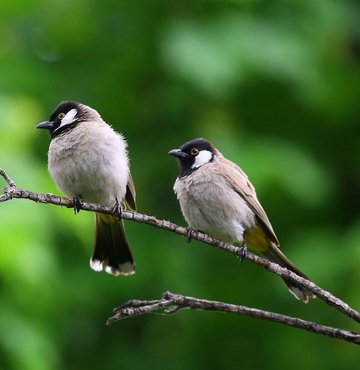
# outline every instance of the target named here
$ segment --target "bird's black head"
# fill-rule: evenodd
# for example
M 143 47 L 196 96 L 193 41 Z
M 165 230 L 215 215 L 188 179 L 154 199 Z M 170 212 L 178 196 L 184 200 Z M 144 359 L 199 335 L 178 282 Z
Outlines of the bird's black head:
M 93 109 L 82 104 L 74 101 L 62 101 L 56 108 L 51 115 L 49 121 L 42 122 L 37 125 L 36 128 L 48 129 L 52 138 L 53 138 L 64 132 L 71 130 L 74 126 L 83 121 L 89 120 L 98 114 Z
M 208 141 L 202 138 L 198 138 L 190 141 L 184 144 L 178 149 L 169 150 L 169 154 L 174 156 L 179 159 L 181 168 L 180 177 L 185 176 L 193 172 L 200 167 L 208 163 L 213 161 L 215 156 L 217 152 L 214 146 Z

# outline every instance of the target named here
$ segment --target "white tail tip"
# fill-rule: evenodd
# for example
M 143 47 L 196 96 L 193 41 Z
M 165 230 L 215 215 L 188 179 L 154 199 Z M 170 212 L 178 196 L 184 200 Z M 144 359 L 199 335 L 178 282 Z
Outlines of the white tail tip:
M 90 259 L 90 266 L 92 270 L 93 268 L 93 270 L 98 272 L 103 270 L 103 265 L 102 261 L 93 259 Z

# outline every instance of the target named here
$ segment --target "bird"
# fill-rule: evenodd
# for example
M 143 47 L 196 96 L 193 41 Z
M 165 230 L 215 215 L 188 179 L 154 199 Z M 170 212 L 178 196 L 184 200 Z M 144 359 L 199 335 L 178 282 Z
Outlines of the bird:
M 233 162 L 225 158 L 213 144 L 204 138 L 197 138 L 185 143 L 177 149 L 170 150 L 168 154 L 176 157 L 180 163 L 180 173 L 174 184 L 174 190 L 180 205 L 181 211 L 191 230 L 198 230 L 223 241 L 251 249 L 272 261 L 304 278 L 309 279 L 280 251 L 280 245 L 269 219 L 259 201 L 254 187 L 243 170 Z M 307 304 L 315 295 L 307 289 L 285 278 L 284 281 L 291 293 L 298 299 Z
M 119 212 L 126 207 L 132 210 L 136 211 L 136 198 L 135 189 L 129 166 L 127 143 L 123 135 L 115 131 L 110 125 L 106 123 L 95 109 L 78 102 L 69 100 L 60 102 L 51 115 L 49 120 L 37 124 L 36 128 L 49 130 L 51 140 L 48 152 L 48 171 L 59 189 L 68 196 L 73 198 L 76 212 L 77 206 L 81 200 L 91 202 L 110 207 L 115 207 Z M 135 271 L 135 264 L 122 220 L 112 215 L 95 213 L 95 236 L 94 249 L 90 261 L 90 267 L 96 271 L 104 271 L 114 276 L 123 275 L 132 275 Z

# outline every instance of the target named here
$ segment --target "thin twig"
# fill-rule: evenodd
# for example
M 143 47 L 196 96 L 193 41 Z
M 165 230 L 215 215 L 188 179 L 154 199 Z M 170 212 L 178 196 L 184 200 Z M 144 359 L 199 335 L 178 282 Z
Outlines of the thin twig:
M 360 313 L 352 308 L 347 304 L 327 291 L 321 288 L 312 282 L 295 274 L 287 269 L 254 254 L 248 251 L 244 258 L 282 277 L 286 277 L 286 279 L 297 283 L 305 287 L 327 303 L 356 321 L 360 323 Z M 4 189 L 4 194 L 0 196 L 0 203 L 15 198 L 29 199 L 38 203 L 52 204 L 58 206 L 64 206 L 68 208 L 74 208 L 73 200 L 48 193 L 45 194 L 32 192 L 18 188 L 14 184 Z M 125 210 L 121 213 L 121 218 L 147 224 L 155 227 L 164 229 L 188 237 L 188 229 L 166 220 L 160 220 L 153 216 Z M 191 238 L 238 256 L 241 256 L 241 249 L 238 247 L 213 238 L 206 234 L 192 230 Z M 78 208 L 87 211 L 115 215 L 113 207 L 107 207 L 87 202 L 82 201 Z M 9 178 L 2 169 L 0 175 L 5 174 L 7 179 Z
M 301 277 L 292 272 L 250 252 L 247 252 L 244 258 L 278 275 L 305 287 L 328 304 L 357 322 L 360 322 L 360 313 L 352 308 L 346 303 L 307 279 Z M 16 198 L 23 199 L 28 199 L 39 203 L 52 204 L 58 206 L 64 206 L 68 208 L 74 208 L 73 200 L 71 199 L 47 193 L 48 194 L 36 193 L 18 188 L 5 171 L 0 169 L 0 175 L 5 179 L 9 186 L 4 189 L 4 194 L 0 195 L 0 203 Z M 143 223 L 182 235 L 188 237 L 189 232 L 187 228 L 178 225 L 166 220 L 160 220 L 153 216 L 125 210 L 120 213 L 123 219 L 131 220 L 139 223 Z M 242 256 L 241 248 L 215 239 L 208 235 L 197 231 L 191 231 L 191 238 L 233 254 L 237 256 Z M 97 204 L 81 201 L 77 208 L 87 211 L 113 215 L 118 216 L 113 207 L 105 207 Z M 140 302 L 138 308 L 130 307 L 136 313 L 127 316 L 133 316 L 137 314 L 141 314 L 150 310 L 155 311 L 165 306 L 172 306 L 162 301 L 146 301 L 149 303 L 144 306 L 142 301 L 131 301 L 132 303 L 136 302 Z M 189 304 L 192 304 L 196 298 L 187 297 L 192 299 Z M 122 317 L 126 316 L 122 310 Z M 267 315 L 266 311 L 258 310 L 263 312 Z M 319 324 L 310 323 L 314 326 Z M 292 318 L 292 320 L 302 320 Z M 219 302 L 223 305 L 228 304 Z M 194 306 L 189 308 L 198 308 Z M 248 307 L 247 310 L 253 310 Z M 335 329 L 341 332 L 341 329 Z M 210 301 L 201 301 L 204 302 L 212 302 Z M 275 319 L 274 321 L 282 322 Z M 335 337 L 335 333 L 331 336 Z M 269 319 L 268 317 L 261 317 Z M 353 333 L 352 335 L 358 335 Z M 322 326 L 319 327 L 327 328 Z
M 315 333 L 360 345 L 360 334 L 337 328 L 318 324 L 313 322 L 276 313 L 249 307 L 202 299 L 167 292 L 162 295 L 160 300 L 142 301 L 136 300 L 130 301 L 114 310 L 114 315 L 107 320 L 107 326 L 115 322 L 123 319 L 149 313 L 160 313 L 164 315 L 168 315 L 182 309 L 191 309 L 212 311 L 243 315 L 276 322 L 289 326 L 298 328 Z
M 0 176 L 3 177 L 10 187 L 16 187 L 15 183 L 8 175 L 4 170 L 0 168 Z

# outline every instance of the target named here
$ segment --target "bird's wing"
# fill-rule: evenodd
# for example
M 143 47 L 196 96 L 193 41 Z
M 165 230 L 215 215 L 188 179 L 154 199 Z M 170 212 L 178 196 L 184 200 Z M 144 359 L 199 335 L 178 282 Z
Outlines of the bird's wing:
M 129 174 L 129 178 L 126 189 L 125 201 L 127 205 L 131 210 L 136 211 L 136 196 L 135 189 L 132 177 L 130 171 Z
M 279 247 L 279 242 L 276 236 L 268 217 L 257 198 L 256 192 L 254 187 L 249 180 L 247 176 L 237 165 L 223 157 L 218 161 L 221 167 L 221 172 L 224 177 L 226 181 L 236 193 L 240 196 L 246 201 L 248 205 L 253 211 L 264 228 L 264 230 L 271 240 Z

